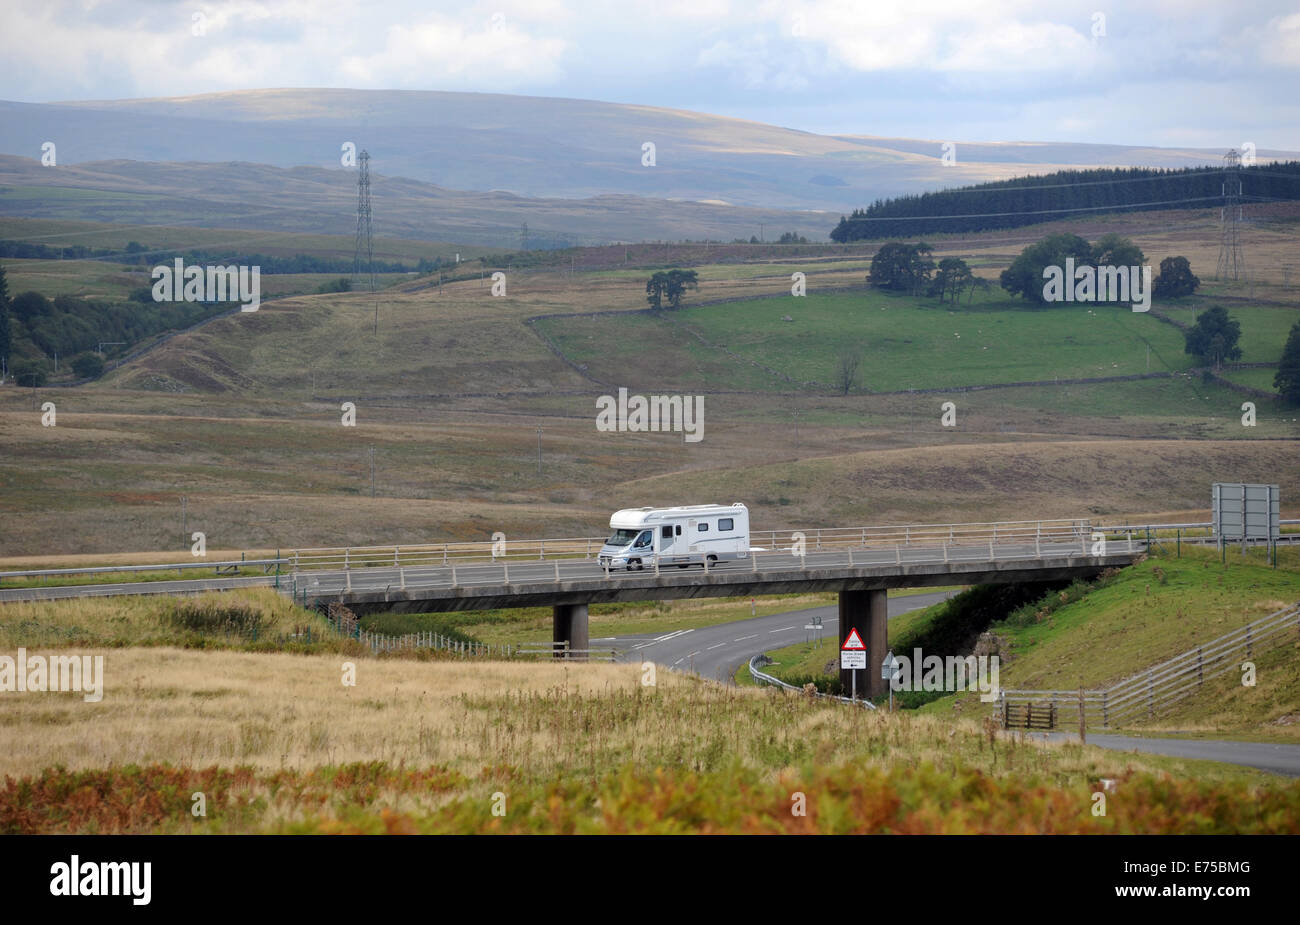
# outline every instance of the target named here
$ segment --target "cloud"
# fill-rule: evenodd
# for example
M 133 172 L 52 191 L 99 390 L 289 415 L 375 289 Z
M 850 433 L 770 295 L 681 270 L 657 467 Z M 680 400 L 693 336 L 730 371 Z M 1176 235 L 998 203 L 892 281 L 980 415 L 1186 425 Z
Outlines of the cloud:
M 526 83 L 551 81 L 561 74 L 566 42 L 560 39 L 536 37 L 525 32 L 503 14 L 487 20 L 482 28 L 473 28 L 446 17 L 434 16 L 414 24 L 388 26 L 384 48 L 368 55 L 345 57 L 340 64 L 342 75 L 350 84 L 371 87 L 444 86 L 469 79 L 475 89 L 505 89 Z

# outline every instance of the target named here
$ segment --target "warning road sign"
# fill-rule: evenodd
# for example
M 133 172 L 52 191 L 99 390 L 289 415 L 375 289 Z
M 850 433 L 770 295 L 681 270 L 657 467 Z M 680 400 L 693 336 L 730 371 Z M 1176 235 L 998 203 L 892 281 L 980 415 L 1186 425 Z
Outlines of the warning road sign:
M 867 667 L 866 662 L 866 652 L 855 650 L 841 650 L 841 669 L 864 669 Z
M 867 648 L 863 642 L 856 628 L 851 628 L 850 633 L 841 646 L 842 650 L 849 651 L 855 650 L 865 652 Z

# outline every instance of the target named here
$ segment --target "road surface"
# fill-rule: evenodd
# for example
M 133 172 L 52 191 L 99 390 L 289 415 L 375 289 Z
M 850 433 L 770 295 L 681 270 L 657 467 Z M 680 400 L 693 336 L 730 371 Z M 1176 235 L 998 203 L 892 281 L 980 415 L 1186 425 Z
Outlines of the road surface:
M 782 613 L 719 625 L 659 634 L 631 635 L 590 639 L 592 646 L 613 646 L 620 651 L 620 661 L 638 663 L 648 660 L 676 670 L 692 671 L 704 677 L 730 683 L 736 668 L 757 654 L 803 641 L 810 633 L 803 628 L 820 615 L 824 628 L 821 635 L 827 662 L 838 658 L 838 605 Z M 956 592 L 942 591 L 888 598 L 889 619 L 943 601 Z

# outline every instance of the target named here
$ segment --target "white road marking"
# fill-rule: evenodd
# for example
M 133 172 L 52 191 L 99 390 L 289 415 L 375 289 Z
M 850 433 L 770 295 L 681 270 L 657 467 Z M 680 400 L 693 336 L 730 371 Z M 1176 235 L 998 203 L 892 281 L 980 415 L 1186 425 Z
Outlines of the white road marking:
M 726 645 L 725 641 L 724 643 L 720 643 L 716 645 L 708 647 L 707 652 L 712 650 Z
M 688 658 L 692 658 L 697 655 L 701 653 L 698 649 L 697 651 L 691 653 L 687 656 L 684 657 Z
M 796 627 L 792 626 L 788 626 L 790 627 L 786 627 L 770 631 L 767 631 L 770 633 L 768 634 L 781 632 L 796 629 Z
M 753 634 L 735 639 L 736 642 L 743 641 L 749 639 L 756 638 L 761 634 Z
M 692 629 L 685 629 L 672 632 L 662 636 L 656 637 L 655 641 L 658 642 L 669 640 L 686 634 L 695 630 Z

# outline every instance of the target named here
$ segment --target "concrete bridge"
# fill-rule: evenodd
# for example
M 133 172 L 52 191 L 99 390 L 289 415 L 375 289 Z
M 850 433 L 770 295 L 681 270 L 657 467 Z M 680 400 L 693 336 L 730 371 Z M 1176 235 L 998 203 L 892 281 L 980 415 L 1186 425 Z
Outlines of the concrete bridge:
M 340 601 L 359 616 L 379 612 L 417 613 L 550 606 L 553 613 L 553 640 L 578 651 L 589 648 L 588 608 L 593 603 L 828 592 L 839 593 L 839 641 L 855 628 L 868 646 L 867 697 L 886 692 L 878 667 L 888 649 L 886 599 L 888 588 L 1059 581 L 1093 577 L 1105 569 L 1130 565 L 1147 550 L 1143 534 L 1096 532 L 1084 521 L 984 525 L 931 525 L 867 529 L 822 530 L 811 544 L 809 536 L 797 532 L 764 538 L 769 545 L 753 547 L 747 560 L 703 568 L 653 567 L 638 571 L 610 571 L 559 541 L 551 541 L 551 557 L 527 551 L 510 556 L 448 559 L 448 564 L 402 564 L 401 553 L 394 555 L 395 565 L 293 572 L 289 586 L 297 599 L 308 607 Z

